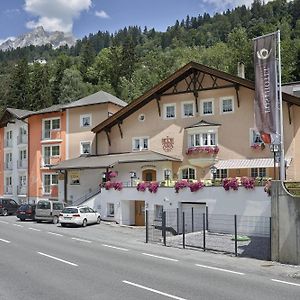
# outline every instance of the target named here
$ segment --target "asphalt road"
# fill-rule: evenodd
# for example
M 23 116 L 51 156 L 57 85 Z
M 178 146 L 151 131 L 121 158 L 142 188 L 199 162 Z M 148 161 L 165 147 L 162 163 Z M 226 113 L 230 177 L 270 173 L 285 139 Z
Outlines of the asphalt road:
M 230 257 L 224 255 L 172 248 L 144 243 L 144 231 L 140 229 L 125 228 L 106 224 L 95 225 L 84 228 L 63 228 L 58 225 L 29 222 L 19 222 L 14 215 L 9 217 L 0 217 L 0 300 L 29 299 L 138 299 L 266 299 L 300 299 L 300 280 L 289 276 L 300 271 L 299 267 L 287 266 L 259 261 L 251 259 Z

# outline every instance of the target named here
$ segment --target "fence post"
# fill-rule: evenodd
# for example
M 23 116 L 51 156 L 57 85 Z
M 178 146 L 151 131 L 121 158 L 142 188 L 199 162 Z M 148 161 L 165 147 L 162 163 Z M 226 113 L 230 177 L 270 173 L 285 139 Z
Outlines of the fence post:
M 177 236 L 179 233 L 179 208 L 176 209 L 177 213 Z
M 182 216 L 182 230 L 183 244 L 183 248 L 185 248 L 185 214 L 183 211 Z
M 206 230 L 208 231 L 209 230 L 208 223 L 208 206 L 206 206 Z
M 191 208 L 192 212 L 192 232 L 194 232 L 194 208 L 193 207 Z
M 269 235 L 269 236 L 270 246 L 269 244 L 270 250 L 270 262 L 272 259 L 272 217 L 270 217 L 269 222 L 270 222 L 269 227 L 269 232 L 270 230 Z
M 162 220 L 162 229 L 163 241 L 165 247 L 166 245 L 166 211 L 163 211 Z
M 203 250 L 206 251 L 206 227 L 205 229 L 206 225 L 206 216 L 204 212 L 203 214 Z
M 237 250 L 237 215 L 234 215 L 234 224 L 235 238 L 235 256 L 236 256 L 238 255 Z
M 149 231 L 148 233 L 149 227 L 149 223 L 148 210 L 145 211 L 146 215 L 146 243 L 148 243 L 149 237 Z

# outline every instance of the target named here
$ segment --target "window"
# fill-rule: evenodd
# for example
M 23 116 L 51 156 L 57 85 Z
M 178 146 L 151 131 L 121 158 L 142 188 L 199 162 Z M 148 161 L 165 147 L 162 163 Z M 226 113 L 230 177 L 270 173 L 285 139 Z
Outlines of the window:
M 51 177 L 52 177 L 51 180 L 51 184 L 54 185 L 58 185 L 58 174 L 52 174 Z
M 53 202 L 53 210 L 63 210 L 63 208 L 64 208 L 62 203 L 58 202 Z
M 132 148 L 133 146 L 133 151 L 137 151 L 148 150 L 149 146 L 149 141 L 148 137 L 141 137 L 139 138 L 134 138 L 133 141 Z
M 165 169 L 164 172 L 164 180 L 170 180 L 171 178 L 172 171 L 169 169 Z
M 221 113 L 230 113 L 234 111 L 233 97 L 225 97 L 227 98 L 223 97 L 225 98 L 221 98 Z
M 51 139 L 51 130 L 59 130 L 60 128 L 60 118 L 57 118 L 53 119 L 49 119 L 43 120 L 43 138 L 46 139 Z
M 114 204 L 112 203 L 107 203 L 107 216 L 114 216 Z
M 186 102 L 182 103 L 182 116 L 183 118 L 192 117 L 194 116 L 194 103 L 192 102 Z
M 165 104 L 164 107 L 164 118 L 167 119 L 175 119 L 176 117 L 176 105 L 174 104 Z
M 7 133 L 6 131 L 6 139 L 8 140 L 12 140 L 12 131 L 8 131 Z
M 12 186 L 12 177 L 10 176 L 8 177 L 6 177 L 5 181 L 6 179 L 6 186 Z
M 46 193 L 50 193 L 51 191 L 51 190 L 50 186 L 53 185 L 58 185 L 58 174 L 44 174 L 43 180 L 43 184 L 44 192 Z
M 154 208 L 155 220 L 162 220 L 163 209 L 163 205 L 155 205 Z
M 201 114 L 204 115 L 212 115 L 214 114 L 214 110 L 213 99 L 208 99 L 206 100 L 202 100 L 201 103 Z
M 27 184 L 26 175 L 22 175 L 20 176 L 19 177 L 19 185 L 22 186 L 26 186 Z
M 251 177 L 255 178 L 258 177 L 266 177 L 266 168 L 251 168 Z
M 55 145 L 51 146 L 46 146 L 43 148 L 44 152 L 44 157 L 60 156 L 60 146 L 58 145 Z
M 195 134 L 190 134 L 188 138 L 189 138 L 188 142 L 188 146 L 190 147 L 209 146 L 215 146 L 217 145 L 216 138 L 216 133 L 199 133 Z
M 260 133 L 253 129 L 251 129 L 251 145 L 255 144 L 259 144 L 263 143 L 262 139 L 261 138 Z
M 27 135 L 27 129 L 24 127 L 20 127 L 20 135 L 22 136 Z
M 27 156 L 27 151 L 25 150 L 20 150 L 19 154 L 20 158 L 20 160 L 26 160 Z
M 196 178 L 195 173 L 195 169 L 191 168 L 184 168 L 186 169 L 182 169 L 181 172 L 181 178 L 184 179 L 192 179 L 192 180 Z
M 80 126 L 83 127 L 90 127 L 92 125 L 91 122 L 91 115 L 81 115 L 80 118 Z
M 52 123 L 51 129 L 53 130 L 57 130 L 60 129 L 60 119 L 53 119 L 51 123 Z
M 12 153 L 10 152 L 5 154 L 6 159 L 6 163 L 8 163 L 12 162 Z
M 216 179 L 216 178 L 223 179 L 228 177 L 228 174 L 227 169 L 217 169 L 215 173 L 213 174 L 213 178 Z
M 91 142 L 83 142 L 79 143 L 81 144 L 81 154 L 90 154 L 91 152 Z

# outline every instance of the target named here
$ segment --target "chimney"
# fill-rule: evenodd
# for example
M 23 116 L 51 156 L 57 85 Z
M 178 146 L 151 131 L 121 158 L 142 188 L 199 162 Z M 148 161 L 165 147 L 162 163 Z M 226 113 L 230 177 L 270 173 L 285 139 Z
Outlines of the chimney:
M 243 62 L 238 62 L 238 70 L 237 74 L 238 72 L 238 77 L 245 78 L 245 66 Z

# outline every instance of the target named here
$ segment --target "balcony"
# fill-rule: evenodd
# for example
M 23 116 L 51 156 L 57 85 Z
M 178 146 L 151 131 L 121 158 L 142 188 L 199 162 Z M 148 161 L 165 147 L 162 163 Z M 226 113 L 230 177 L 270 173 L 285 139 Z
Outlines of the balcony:
M 10 195 L 13 193 L 13 187 L 11 185 L 7 186 L 8 185 L 4 186 L 4 193 Z
M 18 169 L 27 169 L 28 165 L 28 161 L 26 160 L 18 160 L 18 161 L 17 165 Z
M 6 161 L 4 165 L 4 169 L 7 170 L 12 170 L 13 169 L 13 165 L 12 161 L 7 161 L 9 162 Z
M 43 195 L 45 195 L 55 198 L 59 197 L 58 196 L 58 186 L 56 185 L 44 185 L 42 189 L 43 193 Z
M 61 130 L 44 130 L 42 136 L 42 140 L 61 140 Z
M 61 158 L 60 156 L 57 156 L 53 157 L 42 157 L 41 160 L 41 164 L 40 164 L 42 168 L 47 167 L 53 166 L 59 164 L 61 162 Z
M 218 155 L 219 150 L 218 146 L 197 146 L 195 147 L 191 147 L 187 149 L 186 153 L 188 156 L 189 163 L 194 166 L 203 167 L 201 168 L 207 167 L 213 164 L 217 161 L 216 159 L 217 153 Z
M 18 195 L 27 195 L 27 186 L 17 186 L 17 191 Z
M 12 146 L 12 139 L 5 139 L 4 142 L 4 147 L 7 148 L 11 148 Z
M 23 144 L 27 144 L 28 142 L 28 137 L 27 133 L 26 135 L 24 134 L 20 134 L 22 135 L 18 135 L 17 139 L 17 143 L 18 145 Z

